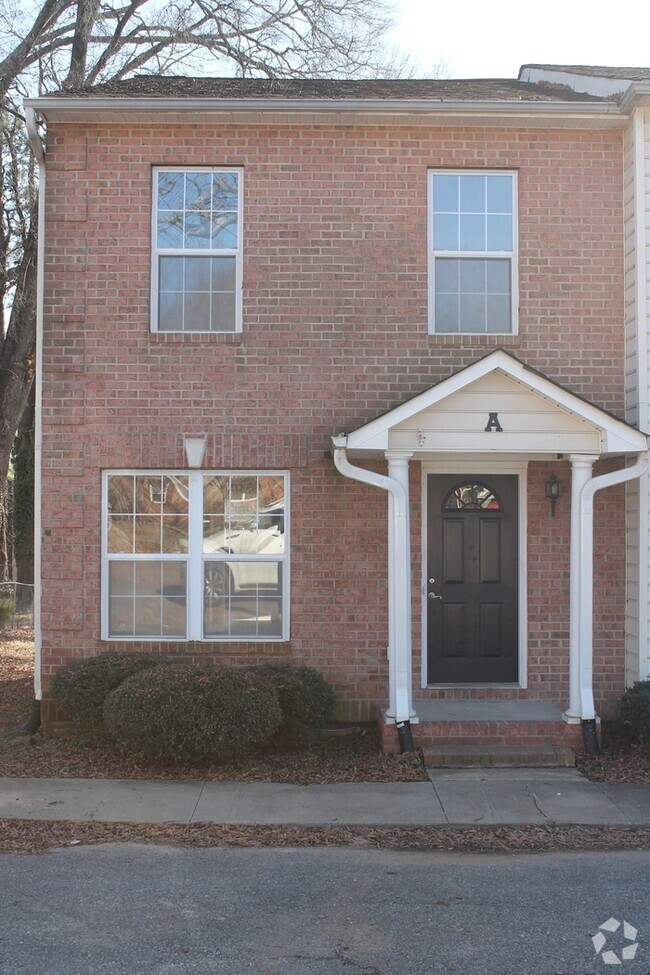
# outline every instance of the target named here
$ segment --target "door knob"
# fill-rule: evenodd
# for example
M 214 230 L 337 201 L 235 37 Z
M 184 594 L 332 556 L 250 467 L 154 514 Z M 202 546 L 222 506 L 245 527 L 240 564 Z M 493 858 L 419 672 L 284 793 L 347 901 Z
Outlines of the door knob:
M 429 600 L 442 599 L 442 595 L 439 595 L 432 591 L 428 593 L 428 598 Z

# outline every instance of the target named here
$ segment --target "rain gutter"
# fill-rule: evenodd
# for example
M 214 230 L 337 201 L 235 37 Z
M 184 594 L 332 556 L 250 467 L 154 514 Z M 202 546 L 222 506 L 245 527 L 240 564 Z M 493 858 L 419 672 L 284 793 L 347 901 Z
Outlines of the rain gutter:
M 57 117 L 106 112 L 156 114 L 166 112 L 232 113 L 236 112 L 325 113 L 358 113 L 388 115 L 452 115 L 456 116 L 479 115 L 525 117 L 545 116 L 552 118 L 559 116 L 578 119 L 603 116 L 622 121 L 623 113 L 615 102 L 533 102 L 505 100 L 380 99 L 290 98 L 259 97 L 253 98 L 116 96 L 46 96 L 24 100 L 27 108 L 37 110 L 43 118 L 53 120 Z

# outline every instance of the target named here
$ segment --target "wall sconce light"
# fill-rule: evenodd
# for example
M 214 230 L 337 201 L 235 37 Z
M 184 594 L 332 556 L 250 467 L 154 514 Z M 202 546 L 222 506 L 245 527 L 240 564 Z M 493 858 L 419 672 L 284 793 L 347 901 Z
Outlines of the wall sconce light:
M 561 488 L 560 483 L 557 479 L 554 474 L 551 474 L 545 483 L 545 494 L 551 505 L 551 514 L 553 518 L 555 515 L 555 506 L 561 494 Z
M 196 437 L 184 435 L 184 445 L 188 468 L 199 468 L 202 466 L 206 451 L 207 443 L 207 438 L 205 435 Z

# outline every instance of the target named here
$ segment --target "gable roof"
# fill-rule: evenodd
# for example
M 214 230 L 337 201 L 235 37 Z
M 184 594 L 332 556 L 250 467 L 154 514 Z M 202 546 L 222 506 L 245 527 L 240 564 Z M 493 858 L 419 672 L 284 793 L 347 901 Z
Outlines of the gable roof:
M 399 434 L 399 428 L 411 428 L 411 423 L 455 395 L 465 391 L 486 377 L 497 374 L 523 390 L 547 414 L 556 413 L 558 418 L 571 416 L 586 433 L 590 431 L 597 436 L 584 439 L 585 446 L 575 446 L 569 449 L 601 454 L 639 453 L 648 449 L 647 435 L 573 393 L 502 349 L 498 349 L 435 384 L 423 392 L 359 427 L 347 436 L 347 447 L 354 454 L 375 456 L 397 444 L 393 434 Z M 561 440 L 552 429 L 547 428 L 547 434 L 526 435 L 525 419 L 513 438 L 502 436 L 497 443 L 480 424 L 473 426 L 474 432 L 470 438 L 475 450 L 503 450 L 527 454 L 554 454 L 562 443 L 579 444 L 573 433 L 570 440 Z M 446 422 L 440 428 L 442 435 L 426 437 L 430 450 L 467 451 L 469 442 L 459 430 L 451 429 Z M 483 419 L 496 408 L 489 397 L 482 397 L 479 412 Z M 399 446 L 406 446 L 407 441 L 398 436 Z M 480 447 L 482 434 L 485 445 Z M 408 445 L 412 447 L 412 432 Z

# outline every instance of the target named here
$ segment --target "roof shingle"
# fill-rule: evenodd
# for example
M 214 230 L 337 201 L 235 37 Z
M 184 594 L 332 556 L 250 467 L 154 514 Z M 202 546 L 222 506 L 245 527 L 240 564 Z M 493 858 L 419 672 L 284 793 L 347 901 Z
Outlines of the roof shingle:
M 423 79 L 415 80 L 390 79 L 373 80 L 286 79 L 180 77 L 141 75 L 130 79 L 108 82 L 91 87 L 55 92 L 55 96 L 81 98 L 193 98 L 294 100 L 418 100 L 434 102 L 461 101 L 568 102 L 600 102 L 601 98 L 577 93 L 562 85 L 528 83 L 509 79 L 442 80 Z

